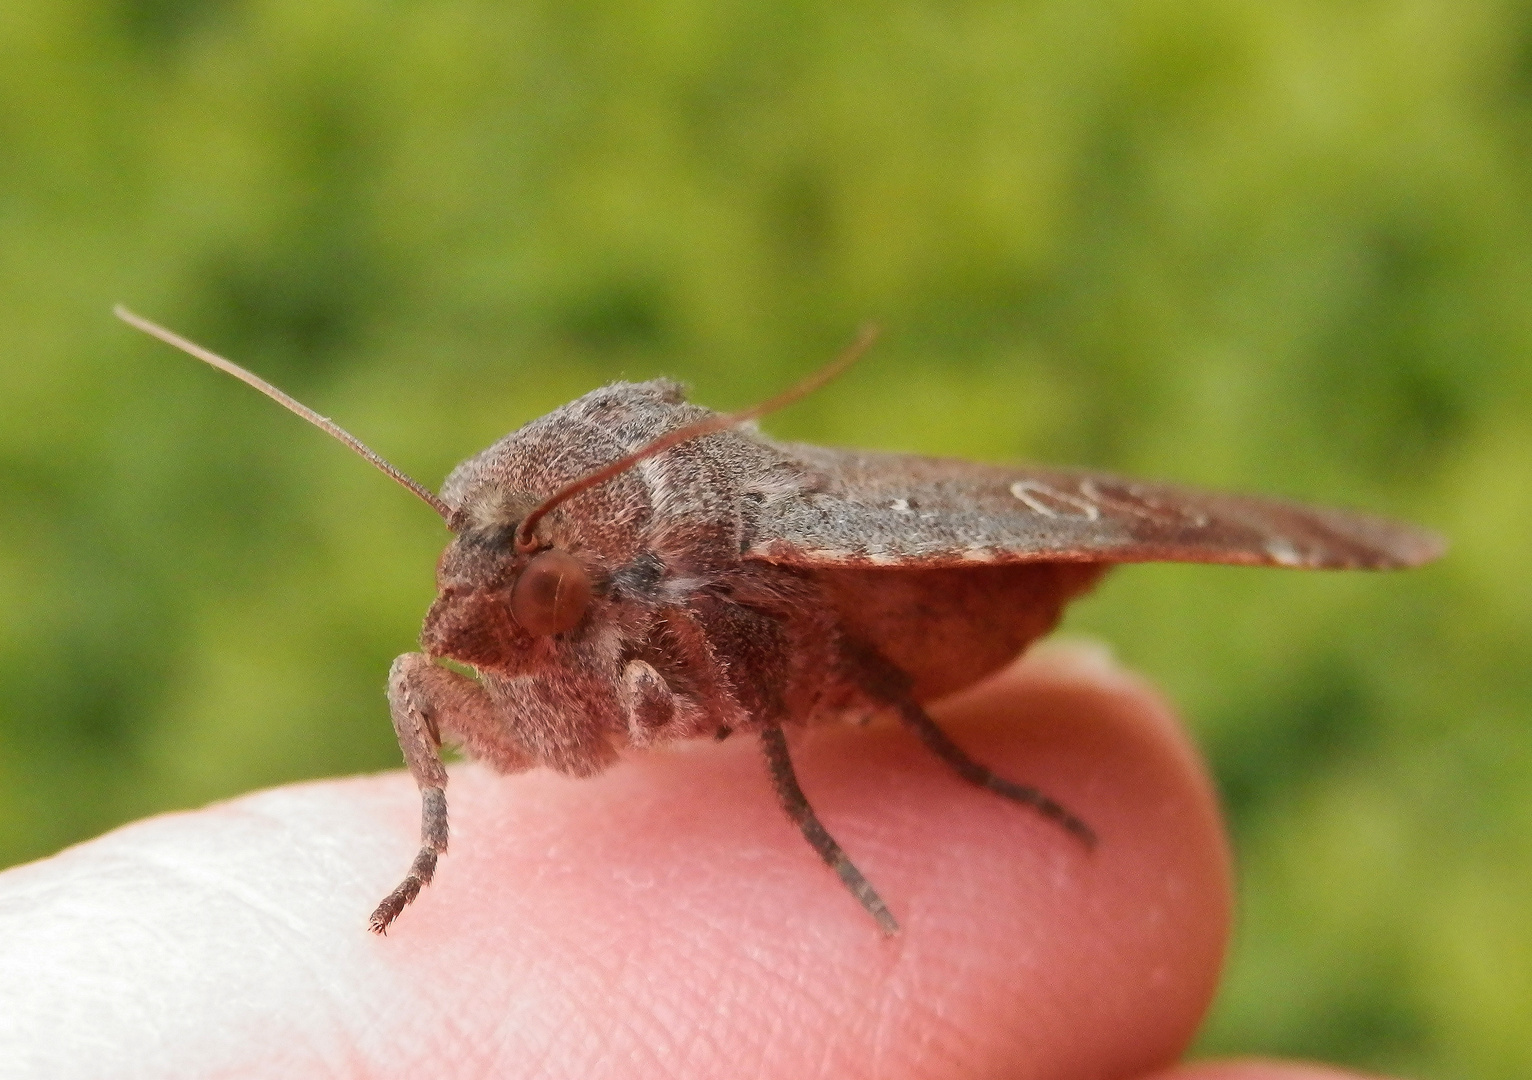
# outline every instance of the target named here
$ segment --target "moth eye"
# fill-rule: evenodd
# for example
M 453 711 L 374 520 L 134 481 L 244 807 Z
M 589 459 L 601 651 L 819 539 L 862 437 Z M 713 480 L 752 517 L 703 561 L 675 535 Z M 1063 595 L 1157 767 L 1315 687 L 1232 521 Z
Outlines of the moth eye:
M 573 628 L 583 617 L 592 596 L 590 580 L 584 569 L 574 557 L 560 549 L 549 549 L 531 559 L 511 590 L 510 607 L 513 617 L 528 632 L 539 637 L 555 635 Z

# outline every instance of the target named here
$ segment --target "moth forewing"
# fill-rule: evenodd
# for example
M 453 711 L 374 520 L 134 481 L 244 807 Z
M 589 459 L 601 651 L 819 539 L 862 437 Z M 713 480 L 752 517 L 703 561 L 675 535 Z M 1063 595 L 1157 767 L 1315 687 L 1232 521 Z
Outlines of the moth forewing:
M 827 480 L 821 489 L 805 495 L 789 494 L 763 506 L 758 534 L 746 557 L 796 566 L 954 566 L 1025 562 L 1193 562 L 1323 569 L 1388 569 L 1415 566 L 1438 557 L 1446 547 L 1442 538 L 1428 531 L 1359 513 L 1254 496 L 1218 493 L 1091 472 L 978 464 L 969 461 L 833 449 L 803 444 L 784 444 L 783 448 Z

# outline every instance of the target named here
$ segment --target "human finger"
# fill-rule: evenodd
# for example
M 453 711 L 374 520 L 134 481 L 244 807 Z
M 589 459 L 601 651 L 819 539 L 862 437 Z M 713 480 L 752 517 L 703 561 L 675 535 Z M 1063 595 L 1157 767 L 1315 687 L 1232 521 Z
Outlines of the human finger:
M 1087 819 L 1101 838 L 1093 853 L 1035 814 L 962 783 L 898 728 L 821 729 L 796 742 L 800 779 L 821 817 L 888 899 L 905 928 L 885 939 L 780 815 L 754 740 L 644 755 L 590 781 L 539 773 L 504 779 L 475 766 L 455 768 L 449 792 L 455 835 L 437 879 L 384 939 L 361 931 L 366 913 L 409 861 L 416 806 L 407 777 L 397 774 L 284 788 L 131 827 L 0 879 L 0 941 L 32 991 L 8 1017 L 41 1053 L 63 1053 L 86 1030 L 120 1076 L 126 1060 L 151 1076 L 323 1072 L 384 1076 L 429 1069 L 462 1075 L 785 1076 L 1135 1075 L 1175 1059 L 1190 1037 L 1213 989 L 1228 923 L 1228 864 L 1207 779 L 1163 703 L 1137 680 L 1079 652 L 1045 652 L 954 702 L 940 716 L 954 738 L 1003 774 L 1037 784 Z

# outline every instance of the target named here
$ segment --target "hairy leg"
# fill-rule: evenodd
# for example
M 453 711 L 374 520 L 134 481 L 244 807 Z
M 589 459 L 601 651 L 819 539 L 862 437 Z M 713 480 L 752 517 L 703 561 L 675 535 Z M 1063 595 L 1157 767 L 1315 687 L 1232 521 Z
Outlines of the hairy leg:
M 391 717 L 407 766 L 422 795 L 421 846 L 404 880 L 376 908 L 369 920 L 369 929 L 381 935 L 432 878 L 440 855 L 448 848 L 448 825 L 445 792 L 447 774 L 439 756 L 443 733 L 480 743 L 499 729 L 491 700 L 477 681 L 440 666 L 422 653 L 407 653 L 397 658 L 389 671 L 388 690 Z M 491 762 L 504 772 L 529 767 L 533 762 L 516 747 L 505 744 L 502 736 Z
M 910 697 L 895 702 L 901 720 L 916 733 L 926 747 L 948 764 L 965 780 L 1017 802 L 1030 806 L 1080 840 L 1088 848 L 1094 848 L 1097 841 L 1095 833 L 1086 823 L 1041 791 L 1000 777 L 968 756 L 930 717 L 920 705 Z
M 1039 789 L 1004 779 L 974 760 L 939 727 L 912 694 L 912 681 L 909 676 L 875 649 L 862 643 L 849 643 L 846 653 L 848 665 L 855 673 L 855 680 L 872 699 L 893 709 L 903 723 L 915 733 L 926 747 L 970 783 L 1032 808 L 1067 831 L 1090 849 L 1096 845 L 1097 836 L 1086 823 Z
M 780 727 L 769 727 L 759 733 L 774 784 L 783 808 L 811 845 L 829 867 L 834 870 L 854 896 L 875 920 L 885 935 L 892 936 L 898 933 L 899 925 L 879 895 L 817 818 L 800 787 L 793 769 L 784 733 Z

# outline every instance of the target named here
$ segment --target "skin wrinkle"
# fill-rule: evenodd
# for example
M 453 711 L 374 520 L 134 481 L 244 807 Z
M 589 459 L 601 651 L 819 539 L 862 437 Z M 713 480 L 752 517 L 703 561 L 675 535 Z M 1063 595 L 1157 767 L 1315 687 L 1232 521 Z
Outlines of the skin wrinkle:
M 577 1055 L 584 1047 L 601 1045 L 591 1040 L 592 1032 L 584 1015 L 561 1006 L 571 998 L 594 993 L 601 984 L 599 978 L 593 978 L 585 966 L 579 963 L 559 964 L 552 959 L 560 953 L 550 953 L 547 959 L 535 964 L 526 981 L 525 990 L 546 989 L 549 1000 L 561 1005 L 557 1015 L 550 1010 L 541 1014 L 534 1013 L 525 1024 L 513 1023 L 514 1016 L 508 1012 L 497 1026 L 512 1053 L 505 1056 L 515 1059 L 520 1058 L 519 1042 L 530 1043 L 534 1059 L 558 1063 L 572 1075 L 578 1075 L 589 1063 L 579 1061 Z
M 553 1044 L 549 1040 L 540 1045 L 528 1045 L 523 1033 L 511 1028 L 508 1017 L 500 1026 L 499 1052 L 490 1058 L 487 1045 L 482 1075 L 486 1077 L 493 1077 L 498 1069 L 503 1070 L 507 1061 L 517 1061 L 525 1064 L 527 1076 L 555 1075 L 555 1070 L 564 1066 L 553 1057 Z
M 357 1041 L 372 1048 L 398 1042 L 400 1032 L 425 1028 L 434 1037 L 440 1028 L 446 1030 L 445 1042 L 452 1046 L 453 1069 L 465 1076 L 476 1074 L 487 1077 L 500 1075 L 500 1064 L 508 1059 L 526 1060 L 525 1032 L 516 1026 L 517 1013 L 507 1009 L 500 1010 L 500 1022 L 493 1036 L 487 1037 L 469 1018 L 456 1000 L 462 989 L 452 981 L 416 980 L 412 985 L 426 990 L 436 1007 L 423 1009 L 413 1000 L 389 998 L 381 1011 L 363 1010 L 360 1015 L 366 1027 Z M 398 837 L 412 838 L 416 812 L 410 804 L 391 801 L 379 810 L 385 819 L 393 818 Z M 380 1075 L 389 1075 L 395 1064 L 389 1055 L 379 1056 L 375 1051 L 367 1058 Z M 454 827 L 453 843 L 472 843 L 474 827 L 471 819 Z M 368 943 L 370 951 L 388 958 L 396 942 L 386 939 Z M 485 949 L 493 951 L 496 932 L 510 946 L 502 928 L 492 923 Z M 407 969 L 413 961 L 409 955 L 394 957 L 396 967 Z M 370 895 L 377 885 L 369 881 L 357 889 L 360 895 Z M 392 862 L 392 853 L 384 852 L 376 862 L 379 866 Z M 453 864 L 446 863 L 437 878 L 454 874 Z M 367 1032 L 386 1036 L 373 1042 L 366 1041 Z M 517 1053 L 508 1056 L 503 1050 L 519 1044 Z
M 956 1028 L 945 1012 L 941 994 L 925 994 L 914 1000 L 907 993 L 891 996 L 881 1009 L 864 1023 L 873 1052 L 867 1056 L 866 1075 L 874 1078 L 897 1073 L 909 1076 L 927 1076 L 932 1046 L 964 1045 L 969 1037 Z M 920 1032 L 920 1038 L 915 1044 L 896 1049 L 901 1032 L 912 1028 Z M 896 1003 L 904 1012 L 903 1020 L 892 1010 Z
M 279 901 L 261 895 L 257 884 L 240 880 L 213 869 L 203 869 L 197 862 L 173 864 L 171 860 L 152 857 L 146 851 L 144 860 L 146 868 L 173 871 L 183 884 L 202 887 L 198 891 L 209 893 L 220 892 L 234 900 L 249 912 L 259 915 L 275 924 L 274 929 L 300 939 L 310 931 L 293 912 Z M 279 938 L 267 937 L 267 943 L 282 945 L 294 959 L 303 960 L 307 952 L 305 942 L 287 946 Z
M 731 978 L 717 980 L 715 944 L 697 937 L 690 940 L 696 947 L 695 954 L 684 954 L 679 958 L 684 965 L 678 981 L 696 996 L 707 1014 L 715 1017 L 742 1016 L 752 1019 L 743 1026 L 751 1042 L 760 1049 L 760 1057 L 767 1060 L 782 1025 L 781 1018 L 775 1014 L 766 1018 L 770 1026 L 763 1027 L 751 1002 L 793 1000 L 791 992 L 797 988 L 792 976 L 793 964 L 774 965 L 745 957 L 731 966 Z M 702 1034 L 711 1051 L 710 1059 L 699 1064 L 684 1058 L 701 1075 L 730 1075 L 740 1055 L 739 1035 L 721 1041 L 703 1025 Z M 726 924 L 717 924 L 714 933 L 720 941 L 726 940 L 734 931 Z M 682 1015 L 678 1018 L 684 1022 L 691 1018 Z
M 869 1070 L 876 1076 L 892 1075 L 892 1066 L 897 1056 L 896 1046 L 906 1027 L 901 1018 L 902 1010 L 907 1009 L 909 1004 L 907 996 L 903 991 L 886 995 L 879 1000 L 876 1016 L 871 1028 L 871 1051 L 868 1056 Z M 940 1018 L 941 1006 L 939 1000 L 934 1007 L 934 1013 Z
M 571 1049 L 577 1052 L 585 1045 L 591 1045 L 587 1039 L 568 1041 L 570 1026 L 578 1027 L 582 1036 L 589 1036 L 582 1017 L 577 1011 L 572 1017 L 565 1009 L 555 1015 L 550 1011 L 524 1018 L 518 1013 L 506 1012 L 495 1027 L 505 1049 L 499 1056 L 499 1063 L 529 1059 L 542 1064 L 528 1075 L 555 1074 L 578 1075 L 589 1064 L 569 1055 Z M 577 989 L 575 964 L 553 974 L 554 989 L 564 992 Z M 526 983 L 524 990 L 542 989 L 548 981 L 548 961 L 536 964 Z M 549 1000 L 562 1003 L 564 998 L 550 994 Z
M 466 1040 L 453 1040 L 476 1050 L 479 1062 L 480 1075 L 490 1077 L 503 1073 L 507 1061 L 517 1061 L 527 1064 L 527 1076 L 540 1076 L 551 1073 L 553 1067 L 552 1046 L 549 1040 L 539 1046 L 529 1045 L 527 1029 L 518 1025 L 518 1014 L 507 1010 L 487 1038 L 473 1032 Z
M 965 1049 L 972 1041 L 973 1018 L 957 1015 L 948 1007 L 947 994 L 951 986 L 965 986 L 973 975 L 974 966 L 970 957 L 966 963 L 961 955 L 948 952 L 947 964 L 938 983 L 926 977 L 910 988 L 910 1006 L 918 1018 L 913 1025 L 923 1034 L 916 1046 L 904 1048 L 904 1059 L 896 1063 L 902 1070 L 913 1076 L 939 1076 L 960 1074 Z M 939 939 L 925 946 L 929 950 L 947 948 L 947 943 Z
M 760 1000 L 779 1002 L 793 1008 L 775 1015 L 773 1037 L 763 1041 L 763 1060 L 771 1060 L 779 1044 L 775 1038 L 785 1031 L 790 1044 L 803 1031 L 827 1030 L 830 1036 L 823 1039 L 819 1049 L 826 1063 L 845 1047 L 859 1044 L 859 1033 L 867 1029 L 871 1018 L 862 1015 L 861 1002 L 849 1000 L 840 986 L 855 979 L 854 965 L 844 964 L 846 976 L 825 975 L 826 954 L 835 955 L 834 945 L 815 940 L 823 930 L 811 924 L 801 927 L 790 919 L 786 924 L 787 932 L 797 935 L 791 939 L 793 950 L 780 952 L 777 964 L 762 964 L 752 967 L 760 991 L 753 995 Z M 838 1066 L 817 1072 L 804 1071 L 803 1076 L 855 1077 L 866 1064 L 861 1053 L 852 1050 Z M 875 941 L 886 974 L 893 976 L 906 949 L 902 941 L 896 939 Z M 841 901 L 834 888 L 834 877 L 827 867 L 815 867 L 821 871 L 822 885 L 832 903 Z M 845 910 L 853 915 L 856 909 L 847 901 Z
M 723 1019 L 733 1015 L 748 1015 L 752 1010 L 732 1007 L 747 995 L 737 980 L 726 980 L 710 994 L 702 988 L 710 985 L 714 964 L 711 951 L 699 935 L 692 939 L 699 945 L 696 954 L 682 954 L 675 958 L 680 967 L 675 981 L 682 989 L 682 995 L 668 997 L 662 993 L 648 997 L 657 1022 L 665 1027 L 679 1054 L 669 1060 L 693 1062 L 701 1075 L 729 1075 L 734 1048 L 729 1039 L 720 1039 L 713 1027 L 694 1024 L 694 1016 L 701 1014 Z M 759 983 L 752 979 L 749 985 L 752 993 L 759 988 Z M 714 930 L 726 933 L 721 926 Z
M 726 1022 L 717 1029 L 704 1025 L 700 1033 L 710 1051 L 710 1058 L 704 1061 L 701 1071 L 704 1075 L 728 1075 L 732 1065 L 739 1056 L 739 1044 L 726 1033 L 744 1029 L 762 1050 L 769 1047 L 780 1020 L 773 1014 L 762 1017 L 757 1001 L 773 999 L 760 993 L 765 984 L 753 970 L 749 979 L 727 980 L 718 995 L 710 1001 L 711 1014 Z M 739 1019 L 744 1021 L 729 1023 Z
M 248 884 L 221 872 L 221 865 L 208 866 L 182 856 L 181 848 L 168 856 L 159 848 L 139 843 L 127 845 L 106 867 L 104 876 L 136 890 L 138 883 L 154 881 L 155 885 L 183 897 L 215 896 L 233 901 L 240 909 L 262 917 L 255 922 L 273 923 L 279 935 L 262 935 L 243 946 L 269 955 L 275 951 L 287 956 L 289 969 L 304 972 L 306 984 L 316 990 L 324 990 L 304 947 L 291 943 L 291 933 L 302 931 L 281 905 L 262 901 L 252 895 Z M 162 948 L 173 949 L 178 944 L 170 931 L 159 928 L 147 918 L 131 917 L 132 928 L 153 938 Z M 262 820 L 261 814 L 244 811 L 234 814 L 232 824 L 236 826 Z M 111 999 L 121 1002 L 136 1002 L 136 988 L 128 984 L 120 994 L 112 993 Z M 66 901 L 91 907 L 97 903 L 94 890 L 80 899 L 69 893 Z M 307 1042 L 313 1052 L 324 1057 L 326 1043 L 320 1039 Z M 161 1047 L 174 1048 L 175 1039 L 167 1032 L 161 1036 Z M 199 973 L 190 969 L 184 974 L 197 981 Z M 326 1003 L 335 1003 L 335 995 L 325 994 Z M 148 1028 L 159 1034 L 161 1030 L 150 1022 Z M 195 856 L 206 856 L 207 851 L 194 851 Z M 217 989 L 226 994 L 231 988 L 224 986 Z
M 99 999 L 115 1002 L 123 1015 L 135 1018 L 135 1027 L 152 1041 L 142 1052 L 157 1053 L 174 1044 L 166 1029 L 135 995 L 133 972 L 115 965 L 86 966 L 75 964 L 63 970 L 45 968 L 29 972 L 29 993 L 47 997 L 55 980 L 67 978 L 77 999 L 61 996 L 57 1008 L 64 1016 L 72 1018 L 77 1011 L 75 1002 L 89 999 L 93 992 Z M 95 895 L 84 875 L 74 873 L 31 892 L 32 908 L 68 914 L 71 909 L 81 909 L 80 923 L 87 924 L 98 915 L 94 910 Z M 49 1059 L 32 1056 L 37 1047 L 14 1045 L 12 1049 L 12 1066 L 24 1070 L 23 1075 L 45 1075 L 49 1070 Z M 87 1024 L 73 1024 L 82 1047 L 101 1047 L 103 1059 L 113 1048 L 95 1028 Z M 166 933 L 154 933 L 140 921 L 133 929 L 152 936 L 156 946 L 163 945 Z M 109 878 L 130 864 L 119 857 L 101 876 Z M 84 895 L 75 893 L 71 886 L 85 885 Z M 24 911 L 19 920 L 24 925 L 29 920 Z M 71 952 L 66 959 L 76 961 L 76 954 Z
M 443 985 L 427 988 L 436 1007 L 431 1010 L 432 1024 L 445 1029 L 445 1042 L 454 1047 L 454 1070 L 464 1064 L 458 1055 L 466 1055 L 470 1062 L 474 1062 L 481 1075 L 494 1076 L 498 1061 L 505 1060 L 502 1054 L 491 1054 L 489 1048 L 480 1046 L 480 1033 L 471 1027 L 453 999 L 454 987 Z M 511 1033 L 508 1016 L 501 1029 L 508 1038 Z M 386 1044 L 386 1040 L 379 1039 L 378 1044 Z M 387 1066 L 386 1061 L 377 1064 Z
M 900 1067 L 905 1064 L 888 1053 L 882 1036 L 901 1022 L 890 1023 L 883 1010 L 868 1015 L 864 1010 L 852 1010 L 855 1026 L 845 1022 L 835 1026 L 843 1035 L 839 1041 L 826 1043 L 826 1049 L 834 1049 L 874 1077 L 905 1071 Z M 923 1003 L 913 1002 L 904 994 L 890 994 L 890 999 L 898 999 L 904 1009 L 903 1026 L 924 1029 L 924 1017 L 930 1016 L 930 1008 Z M 873 1053 L 864 1055 L 858 1048 L 865 1045 L 873 1046 Z M 905 975 L 895 983 L 901 988 L 909 984 Z M 841 1011 L 846 1011 L 851 1002 L 841 1002 Z M 825 1075 L 839 1075 L 832 1071 Z
M 492 1057 L 486 1055 L 485 1075 L 493 1075 L 509 1061 L 521 1062 L 528 1057 L 544 1064 L 527 1075 L 558 1074 L 581 1075 L 582 1065 L 569 1065 L 583 1048 L 600 1046 L 602 1031 L 591 1027 L 588 1017 L 578 1010 L 560 1009 L 556 1014 L 552 1009 L 540 1007 L 539 997 L 562 1005 L 570 993 L 591 995 L 600 984 L 582 985 L 575 977 L 575 963 L 563 970 L 552 970 L 545 960 L 534 964 L 516 1001 L 517 1008 L 505 1010 L 494 1027 L 494 1036 L 489 1045 L 499 1044 L 500 1051 Z M 468 1037 L 476 1040 L 481 1037 L 475 1032 Z M 600 1000 L 587 996 L 586 1000 Z
M 663 1041 L 644 1039 L 636 1028 L 637 1042 L 651 1060 L 651 1072 L 663 1075 L 669 1062 L 686 1061 L 699 1071 L 720 1075 L 727 1074 L 727 1059 L 707 1036 L 707 1025 L 698 1025 L 691 1019 L 699 1015 L 710 1015 L 710 1000 L 698 988 L 700 983 L 682 983 L 679 992 L 667 993 L 663 985 L 652 979 L 648 982 L 655 992 L 648 996 L 652 1006 L 641 1014 L 651 1022 L 646 1026 L 663 1034 Z M 705 1056 L 699 1052 L 705 1048 L 709 1051 Z
M 225 881 L 223 890 L 251 910 L 278 917 L 294 938 L 282 946 L 293 961 L 293 965 L 307 972 L 309 982 L 316 993 L 301 996 L 310 1017 L 309 1030 L 324 1031 L 327 1037 L 311 1041 L 314 1051 L 327 1060 L 325 1072 L 330 1075 L 358 1074 L 367 1057 L 351 1043 L 334 1035 L 350 1027 L 349 1018 L 356 1014 L 350 1003 L 354 990 L 346 973 L 314 960 L 310 938 L 312 930 L 284 906 L 258 902 L 248 887 Z M 245 811 L 251 819 L 263 819 L 282 825 L 288 823 L 257 806 Z M 454 1022 L 450 1010 L 443 1010 L 441 1022 L 450 1026 Z M 326 1019 L 316 1021 L 312 1018 L 318 1013 L 325 1013 Z M 342 1062 L 349 1063 L 351 1067 L 342 1069 Z M 364 1014 L 364 1023 L 371 1018 Z
M 647 997 L 652 1006 L 645 1012 L 652 1022 L 649 1026 L 663 1034 L 663 1041 L 654 1041 L 650 1055 L 656 1070 L 662 1071 L 667 1061 L 684 1061 L 697 1063 L 698 1068 L 721 1075 L 726 1069 L 727 1063 L 708 1034 L 706 1026 L 688 1022 L 688 1016 L 711 1013 L 711 1002 L 696 990 L 694 984 L 681 980 L 679 992 L 669 992 L 655 979 L 648 982 L 654 992 Z
M 631 995 L 635 1007 L 602 1016 L 601 1020 L 612 1028 L 592 1027 L 591 1034 L 597 1036 L 590 1041 L 597 1046 L 606 1041 L 604 1060 L 632 1063 L 640 1059 L 652 1070 L 662 1073 L 665 1060 L 674 1060 L 675 1049 L 682 1041 L 683 1033 L 672 1023 L 666 1021 L 659 1008 L 666 995 L 649 992 Z M 600 987 L 611 984 L 627 986 L 637 982 L 651 989 L 657 985 L 653 974 L 639 964 L 628 949 L 612 953 L 614 961 L 610 969 L 610 978 L 593 976 L 594 985 L 587 991 L 586 1000 L 598 999 Z M 684 992 L 691 991 L 691 984 L 675 979 Z M 613 1028 L 620 1034 L 613 1039 Z
M 830 1077 L 855 1076 L 866 1066 L 859 1049 L 863 1041 L 860 1035 L 866 1024 L 860 1002 L 851 1000 L 838 989 L 841 980 L 833 979 L 804 984 L 802 974 L 797 981 L 798 993 L 788 999 L 797 1006 L 799 1016 L 796 1022 L 788 1021 L 794 1031 L 824 1027 L 831 1036 L 821 1039 L 817 1048 L 821 1061 L 820 1073 L 805 1073 Z M 898 943 L 879 941 L 876 946 L 898 948 Z M 805 972 L 809 967 L 804 965 L 798 969 Z
M 154 848 L 140 847 L 132 851 L 132 860 L 122 860 L 122 869 L 137 876 L 169 878 L 177 892 L 207 894 L 220 893 L 233 899 L 247 911 L 276 923 L 276 929 L 301 938 L 310 930 L 281 903 L 261 897 L 249 883 L 223 873 L 219 867 L 208 867 L 196 861 L 170 856 Z M 308 950 L 305 943 L 289 944 L 269 935 L 263 935 L 262 942 L 265 946 L 277 945 L 307 968 Z M 169 930 L 157 930 L 152 924 L 139 920 L 143 929 L 168 944 L 174 939 Z M 258 821 L 263 815 L 244 811 L 241 816 Z
M 554 1047 L 561 1041 L 571 1045 L 608 1046 L 587 1067 L 593 1071 L 606 1060 L 621 1060 L 631 1065 L 635 1057 L 659 1068 L 663 1063 L 664 1048 L 676 1044 L 679 1036 L 673 1025 L 667 1024 L 654 1007 L 660 998 L 651 994 L 634 994 L 629 1008 L 592 1017 L 578 1011 L 559 1026 Z M 578 927 L 563 937 L 568 948 L 582 956 L 585 961 L 561 967 L 555 974 L 570 999 L 597 1001 L 613 986 L 629 986 L 635 974 L 640 982 L 651 981 L 625 945 L 626 921 L 619 917 L 610 925 L 599 928 L 605 933 L 592 934 L 589 927 Z
M 784 1025 L 776 1014 L 765 1018 L 771 1026 L 763 1029 L 758 1009 L 738 1002 L 796 1001 L 801 982 L 802 965 L 814 963 L 813 948 L 804 944 L 795 959 L 772 964 L 767 956 L 743 957 L 730 968 L 731 977 L 716 982 L 716 945 L 699 934 L 690 938 L 688 943 L 695 946 L 695 953 L 682 954 L 678 959 L 685 965 L 676 981 L 698 995 L 707 1016 L 722 1017 L 733 1015 L 751 1018 L 744 1028 L 753 1044 L 761 1049 L 761 1057 L 768 1060 L 778 1032 Z M 689 1058 L 682 1059 L 700 1075 L 732 1075 L 739 1058 L 739 1034 L 721 1042 L 705 1028 L 699 1033 L 710 1050 L 709 1058 L 700 1064 Z M 711 925 L 711 934 L 721 943 L 735 935 L 735 928 L 722 920 Z M 683 1014 L 679 1018 L 684 1022 L 690 1019 Z

